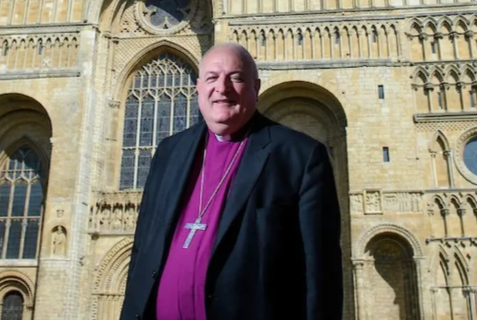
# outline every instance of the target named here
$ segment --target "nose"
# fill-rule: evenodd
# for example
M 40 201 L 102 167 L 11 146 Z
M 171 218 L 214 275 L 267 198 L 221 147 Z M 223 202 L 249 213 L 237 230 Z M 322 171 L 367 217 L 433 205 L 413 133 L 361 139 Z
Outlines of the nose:
M 223 94 L 229 91 L 231 83 L 229 79 L 225 76 L 222 75 L 216 80 L 215 85 L 215 91 L 221 94 Z

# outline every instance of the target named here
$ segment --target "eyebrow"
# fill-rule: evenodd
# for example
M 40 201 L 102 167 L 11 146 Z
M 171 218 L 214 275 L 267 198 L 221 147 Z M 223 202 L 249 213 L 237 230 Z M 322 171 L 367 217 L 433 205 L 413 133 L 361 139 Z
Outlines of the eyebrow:
M 244 73 L 244 71 L 241 71 L 237 70 L 235 71 L 229 72 L 228 75 L 243 75 Z M 213 71 L 207 71 L 204 75 L 204 77 L 211 75 L 214 75 L 220 73 L 220 72 L 215 71 L 211 70 Z

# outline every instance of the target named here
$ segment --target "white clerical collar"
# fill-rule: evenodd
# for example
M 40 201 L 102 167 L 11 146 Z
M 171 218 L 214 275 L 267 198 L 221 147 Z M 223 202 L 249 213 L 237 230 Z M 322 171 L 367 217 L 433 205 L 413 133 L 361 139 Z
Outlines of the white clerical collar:
M 222 142 L 230 141 L 231 139 L 231 135 L 222 135 L 214 134 L 217 140 L 217 141 Z

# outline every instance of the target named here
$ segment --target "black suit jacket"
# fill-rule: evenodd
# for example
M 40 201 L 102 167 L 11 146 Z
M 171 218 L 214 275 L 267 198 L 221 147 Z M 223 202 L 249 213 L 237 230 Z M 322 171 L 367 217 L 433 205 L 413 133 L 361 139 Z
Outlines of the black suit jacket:
M 340 216 L 332 170 L 327 151 L 324 145 L 303 134 L 273 122 L 258 113 L 254 116 L 250 137 L 219 223 L 218 231 L 207 273 L 206 284 L 206 307 L 208 320 L 272 320 L 285 318 L 291 320 L 340 320 L 342 313 L 342 276 L 340 240 Z M 206 124 L 202 123 L 162 141 L 158 147 L 152 162 L 141 205 L 132 253 L 121 320 L 155 320 L 155 304 L 158 284 L 176 225 L 182 202 L 187 200 L 180 198 L 188 182 L 189 173 L 206 130 Z

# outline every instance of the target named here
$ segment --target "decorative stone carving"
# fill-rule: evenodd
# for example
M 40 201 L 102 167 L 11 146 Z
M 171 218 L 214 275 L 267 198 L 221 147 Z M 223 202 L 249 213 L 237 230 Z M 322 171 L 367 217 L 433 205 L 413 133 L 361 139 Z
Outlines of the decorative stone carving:
M 387 213 L 416 213 L 421 212 L 422 208 L 421 204 L 422 194 L 421 192 L 399 192 L 395 193 L 383 193 L 383 211 Z
M 78 34 L 73 32 L 64 34 L 47 34 L 43 35 L 33 34 L 27 36 L 23 35 L 14 35 L 1 39 L 0 48 L 8 48 L 8 50 L 3 49 L 2 56 L 0 60 L 0 68 L 9 72 L 16 72 L 23 71 L 34 72 L 55 70 L 76 69 L 78 60 L 79 48 Z
M 365 214 L 382 214 L 381 193 L 379 190 L 366 190 L 364 195 L 365 199 Z
M 62 218 L 64 215 L 64 210 L 59 209 L 58 211 L 57 209 L 57 216 L 58 218 Z
M 63 226 L 57 226 L 53 231 L 51 238 L 51 254 L 54 256 L 59 256 L 61 257 L 66 255 L 66 231 Z
M 350 195 L 350 201 L 351 213 L 355 213 L 362 214 L 364 209 L 363 208 L 363 195 L 361 194 L 354 194 Z
M 142 192 L 134 191 L 129 191 L 127 192 L 123 192 L 100 194 L 96 202 L 91 208 L 89 222 L 89 233 L 106 234 L 130 234 L 134 233 Z
M 110 108 L 115 109 L 119 109 L 120 107 L 120 101 L 114 100 L 109 100 L 108 104 Z
M 334 48 L 322 40 L 334 36 L 340 41 L 335 46 L 340 48 L 334 52 L 333 60 L 354 60 L 355 64 L 357 59 L 371 59 L 384 58 L 363 52 L 356 53 L 353 57 L 352 46 L 358 46 L 357 38 L 368 38 L 373 37 L 373 33 L 359 33 L 362 28 L 370 29 L 376 24 L 353 21 L 323 22 L 311 19 L 301 22 L 299 27 L 295 22 L 288 22 L 284 20 L 272 25 L 267 23 L 249 22 L 232 22 L 228 36 L 229 41 L 236 42 L 247 48 L 257 60 L 274 62 L 279 61 L 306 61 L 327 58 L 326 53 Z M 384 39 L 382 53 L 386 52 L 385 58 L 394 58 L 396 60 L 400 56 L 399 39 L 396 32 L 399 28 L 399 22 L 388 23 L 382 21 L 378 23 L 386 30 L 380 30 Z M 307 46 L 313 46 L 313 50 L 302 49 Z M 291 48 L 290 54 L 283 54 Z

